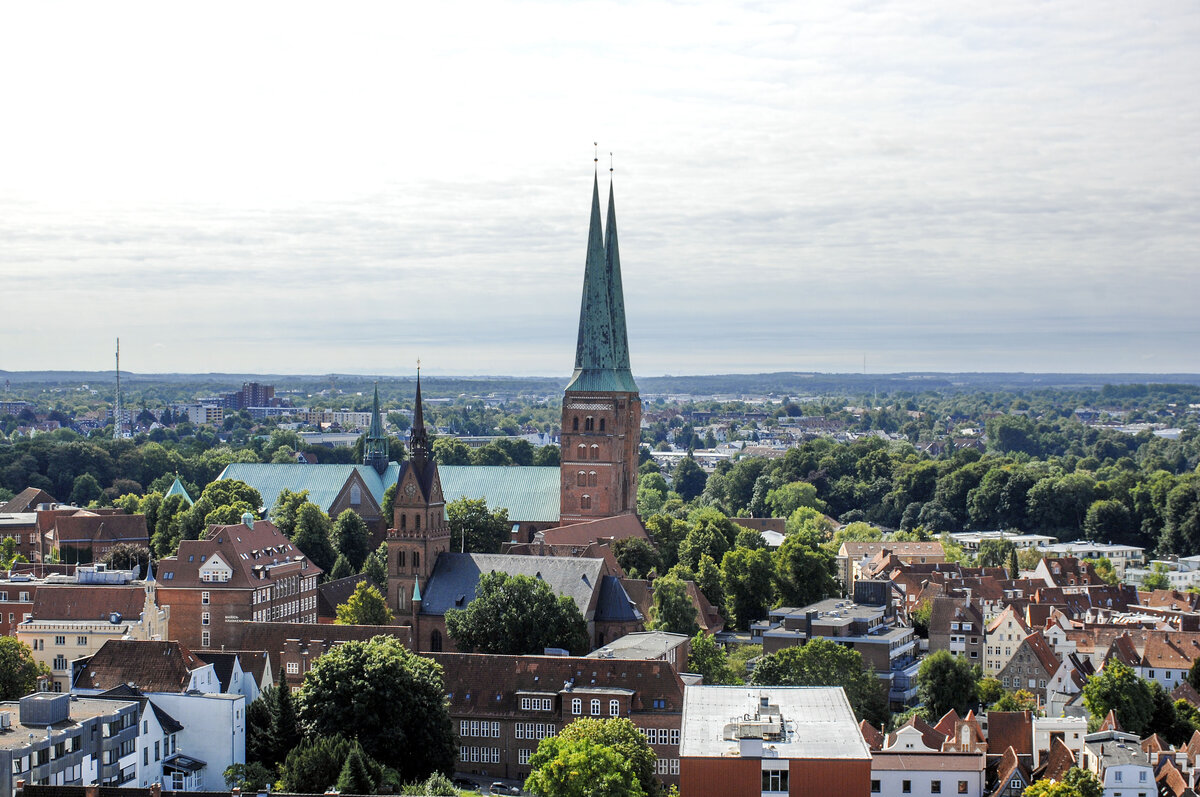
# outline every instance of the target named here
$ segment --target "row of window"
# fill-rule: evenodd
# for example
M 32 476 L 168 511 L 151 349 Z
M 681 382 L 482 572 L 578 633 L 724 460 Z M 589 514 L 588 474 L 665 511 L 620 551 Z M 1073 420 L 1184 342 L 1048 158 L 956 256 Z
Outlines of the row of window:
M 400 550 L 397 552 L 396 567 L 397 574 L 401 573 L 403 568 L 406 567 L 406 550 Z M 420 551 L 412 551 L 412 568 L 419 568 L 420 564 Z
M 489 763 L 496 764 L 500 763 L 501 749 L 494 747 L 460 746 L 460 761 L 474 763 Z
M 639 730 L 646 738 L 648 744 L 653 745 L 671 745 L 678 746 L 680 741 L 680 729 L 639 728 Z
M 269 586 L 257 589 L 253 594 L 252 603 L 256 604 L 270 602 L 273 598 L 279 598 L 300 592 L 308 592 L 316 589 L 316 576 L 293 576 L 288 578 L 280 579 L 274 587 Z M 202 596 L 202 602 L 207 603 L 208 592 L 204 592 Z
M 23 602 L 30 602 L 30 593 L 23 591 L 18 593 L 18 601 Z M 0 591 L 0 602 L 5 602 L 9 601 L 9 595 L 8 591 Z
M 657 758 L 655 766 L 655 772 L 659 775 L 680 775 L 680 760 L 676 758 L 671 759 Z
M 588 459 L 589 447 L 584 444 L 579 444 L 577 448 L 577 460 L 583 460 Z M 594 444 L 590 446 L 590 459 L 595 460 L 599 460 L 600 458 L 598 445 Z
M 519 722 L 515 724 L 515 735 L 517 739 L 541 739 L 554 736 L 556 735 L 556 726 L 551 723 L 527 723 Z
M 599 698 L 590 700 L 590 714 L 593 716 L 600 716 L 602 702 Z M 579 698 L 573 698 L 571 706 L 572 715 L 582 715 L 583 711 L 583 701 Z M 620 715 L 620 704 L 619 700 L 614 699 L 609 701 L 609 715 L 615 717 Z
M 521 697 L 520 705 L 522 710 L 548 711 L 552 710 L 553 698 L 539 698 Z
M 930 780 L 928 793 L 933 794 L 938 794 L 942 793 L 942 780 Z M 969 781 L 960 779 L 957 783 L 957 794 L 965 794 L 969 793 Z M 906 779 L 901 782 L 901 792 L 906 794 L 913 793 L 912 780 Z M 881 782 L 878 780 L 871 780 L 871 792 L 876 794 L 881 792 Z
M 596 419 L 592 416 L 588 416 L 584 418 L 583 431 L 596 431 Z M 572 420 L 572 431 L 576 432 L 580 431 L 580 418 L 576 415 Z M 606 431 L 606 418 L 599 418 L 599 431 L 603 432 Z
M 500 731 L 499 722 L 476 721 L 460 720 L 460 737 L 479 737 L 500 738 Z
M 293 621 L 292 616 L 298 612 L 316 609 L 316 596 L 309 596 L 300 599 L 258 610 L 253 613 L 253 619 L 258 622 L 264 622 L 283 619 L 288 619 L 295 622 L 315 622 L 315 615 L 313 620 L 308 620 L 303 617 L 296 617 Z
M 581 471 L 577 471 L 577 486 L 597 486 L 598 473 L 594 471 L 589 472 Z

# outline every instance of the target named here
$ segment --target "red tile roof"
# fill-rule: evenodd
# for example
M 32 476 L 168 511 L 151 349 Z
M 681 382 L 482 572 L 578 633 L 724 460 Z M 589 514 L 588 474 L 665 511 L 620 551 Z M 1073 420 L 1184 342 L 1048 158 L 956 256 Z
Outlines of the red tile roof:
M 987 713 L 988 733 L 987 737 L 989 749 L 996 751 L 1011 749 L 1017 756 L 1032 756 L 1032 738 L 1033 734 L 1032 713 L 1028 711 L 1008 712 L 991 711 Z
M 124 585 L 43 585 L 37 590 L 32 607 L 32 619 L 40 621 L 51 620 L 109 620 L 113 613 L 119 614 L 123 619 L 136 620 L 140 617 L 146 601 L 146 590 L 141 584 Z
M 76 683 L 80 688 L 104 690 L 131 683 L 144 692 L 159 692 L 176 693 L 186 690 L 190 683 L 192 671 L 206 665 L 179 642 L 127 640 L 108 640 L 91 658 L 81 672 Z

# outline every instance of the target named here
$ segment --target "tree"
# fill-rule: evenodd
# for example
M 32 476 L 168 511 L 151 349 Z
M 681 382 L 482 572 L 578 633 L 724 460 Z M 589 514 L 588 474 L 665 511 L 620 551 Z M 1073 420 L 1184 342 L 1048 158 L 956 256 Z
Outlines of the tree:
M 1019 578 L 1020 569 L 1017 552 L 1015 545 L 1009 553 L 1008 570 L 1010 579 L 1015 580 Z
M 336 608 L 337 623 L 351 625 L 385 625 L 392 622 L 393 616 L 378 588 L 365 579 L 358 583 L 354 592 L 345 603 Z
M 978 682 L 977 689 L 980 704 L 986 708 L 993 706 L 1006 696 L 1007 692 L 1003 687 L 999 679 L 992 677 L 984 677 Z
M 910 612 L 910 617 L 913 627 L 915 635 L 923 639 L 927 639 L 932 612 L 932 602 L 928 599 L 924 599 Z
M 1152 571 L 1144 576 L 1142 582 L 1142 588 L 1149 591 L 1170 589 L 1170 583 L 1167 566 L 1163 563 L 1157 562 L 1152 565 Z
M 962 716 L 977 706 L 978 700 L 978 685 L 981 675 L 980 668 L 972 665 L 964 658 L 955 657 L 948 650 L 939 650 L 929 656 L 922 662 L 917 675 L 918 697 L 930 717 L 939 717 L 952 709 Z
M 371 533 L 362 517 L 352 510 L 346 509 L 338 517 L 333 525 L 330 536 L 333 547 L 340 555 L 344 555 L 354 571 L 358 571 L 371 551 Z
M 261 692 L 258 697 L 246 708 L 246 763 L 258 763 L 269 769 L 274 769 L 280 762 L 272 728 L 273 717 L 275 712 L 275 686 L 269 686 Z
M 834 575 L 834 557 L 826 550 L 812 543 L 806 534 L 797 533 L 787 536 L 782 544 L 773 555 L 775 581 L 781 606 L 802 607 L 839 593 L 839 584 Z
M 68 500 L 72 505 L 80 507 L 87 507 L 91 502 L 99 500 L 103 494 L 103 489 L 97 479 L 90 473 L 82 473 L 73 482 Z
M 352 732 L 370 757 L 396 770 L 405 782 L 424 777 L 435 771 L 452 774 L 456 754 L 455 739 L 445 701 L 445 686 L 440 664 L 409 652 L 400 640 L 380 635 L 368 641 L 348 641 L 319 656 L 306 677 L 298 699 L 300 718 L 310 739 Z
M 361 572 L 366 575 L 380 590 L 386 597 L 387 581 L 387 560 L 388 554 L 387 543 L 383 541 L 377 549 L 368 556 Z
M 494 512 L 489 510 L 485 498 L 474 499 L 463 497 L 446 503 L 446 513 L 451 537 L 450 550 L 461 550 L 465 536 L 465 550 L 469 552 L 482 553 L 497 553 L 503 544 L 509 540 L 511 527 L 506 508 L 500 508 Z
M 1134 526 L 1132 514 L 1125 504 L 1114 498 L 1094 501 L 1088 509 L 1084 522 L 1084 535 L 1087 539 L 1100 542 L 1124 541 L 1137 536 L 1131 533 Z
M 612 748 L 595 742 L 590 739 L 566 740 L 559 735 L 542 739 L 530 760 L 531 772 L 524 784 L 524 789 L 540 797 L 645 797 L 646 793 L 639 783 L 629 762 Z
M 1023 689 L 1015 692 L 1006 692 L 991 706 L 990 710 L 1004 712 L 1030 711 L 1036 716 L 1040 716 L 1039 706 L 1037 696 Z M 986 681 L 995 679 L 982 679 Z
M 651 612 L 650 629 L 692 635 L 698 632 L 697 611 L 688 592 L 686 584 L 673 574 L 666 574 L 653 582 L 654 603 Z
M 1022 797 L 1103 797 L 1104 791 L 1103 787 L 1096 775 L 1087 770 L 1083 770 L 1077 767 L 1071 767 L 1061 781 L 1056 782 L 1049 779 L 1042 779 L 1035 782 L 1025 789 Z
M 328 574 L 329 580 L 337 580 L 355 575 L 354 571 L 344 554 L 338 554 L 333 567 Z
M 766 503 L 771 512 L 773 517 L 789 518 L 798 508 L 807 507 L 823 513 L 827 508 L 824 502 L 817 497 L 817 490 L 813 484 L 803 481 L 795 481 L 769 491 L 766 496 Z
M 647 540 L 637 537 L 629 537 L 614 541 L 611 546 L 612 552 L 620 566 L 631 576 L 636 573 L 638 577 L 646 578 L 658 569 L 660 562 L 658 553 Z
M 611 718 L 605 719 L 581 718 L 575 720 L 562 729 L 559 735 L 565 742 L 571 742 L 587 740 L 614 750 L 622 759 L 628 763 L 637 783 L 646 795 L 656 795 L 659 790 L 659 783 L 655 775 L 655 764 L 657 757 L 640 730 L 628 718 Z
M 329 737 L 316 736 L 306 740 L 288 752 L 280 770 L 279 782 L 283 790 L 293 793 L 322 794 L 334 787 L 355 745 L 339 734 Z M 363 764 L 369 770 L 381 771 L 379 763 L 363 753 Z
M 118 570 L 131 570 L 135 567 L 139 568 L 140 574 L 145 578 L 152 557 L 148 548 L 130 543 L 118 543 L 108 550 L 101 560 L 109 569 Z
M 29 646 L 13 637 L 0 637 L 0 701 L 14 701 L 36 691 L 39 676 L 50 674 L 48 667 L 34 659 L 32 650 Z
M 731 685 L 741 683 L 741 679 L 737 677 L 729 663 L 726 651 L 718 645 L 713 636 L 703 631 L 699 631 L 691 638 L 687 671 L 701 675 L 705 684 L 712 685 Z
M 978 554 L 978 564 L 982 567 L 1003 567 L 1009 564 L 1011 553 L 1015 551 L 1015 546 L 1012 541 L 1005 539 L 987 539 L 980 542 Z
M 301 741 L 301 733 L 295 700 L 283 666 L 281 665 L 278 672 L 277 685 L 271 707 L 271 735 L 275 746 L 274 757 L 276 761 L 284 760 L 288 752 Z
M 441 437 L 434 440 L 432 451 L 437 462 L 444 465 L 472 465 L 471 450 L 464 442 L 452 437 Z
M 234 764 L 226 768 L 223 773 L 227 788 L 232 789 L 236 788 L 249 792 L 257 792 L 264 789 L 273 782 L 273 774 L 269 769 L 257 761 L 241 764 Z
M 528 576 L 493 572 L 480 576 L 475 597 L 464 610 L 452 609 L 445 614 L 447 631 L 460 651 L 517 655 L 540 653 L 547 647 L 565 648 L 576 654 L 584 652 L 589 646 L 586 624 L 576 604 L 567 596 L 555 596 L 546 581 Z
M 314 504 L 305 502 L 298 510 L 295 531 L 292 538 L 293 544 L 298 548 L 318 567 L 327 572 L 331 570 L 336 560 L 336 554 L 330 540 L 331 523 L 326 513 Z
M 707 481 L 707 476 L 691 455 L 683 458 L 676 467 L 672 475 L 674 490 L 682 497 L 685 502 L 691 501 L 703 492 Z
M 285 488 L 279 493 L 274 507 L 270 510 L 269 517 L 276 527 L 289 539 L 294 535 L 299 509 L 308 502 L 309 492 L 305 490 L 295 492 Z
M 774 594 L 774 570 L 771 555 L 767 550 L 752 550 L 744 548 L 736 548 L 726 553 L 721 564 L 722 585 L 725 595 L 727 617 L 739 630 L 748 630 L 752 622 L 765 618 L 772 603 Z
M 768 686 L 842 686 L 858 720 L 864 719 L 882 728 L 889 718 L 886 696 L 875 674 L 865 668 L 861 653 L 823 638 L 814 638 L 802 646 L 790 647 L 763 657 L 753 671 L 752 684 Z
M 372 779 L 367 767 L 362 749 L 358 742 L 353 742 L 348 756 L 336 782 L 336 790 L 341 793 L 350 794 L 372 794 L 378 784 Z
M 1111 709 L 1124 731 L 1140 736 L 1150 721 L 1153 711 L 1153 696 L 1145 681 L 1138 677 L 1133 670 L 1114 659 L 1110 659 L 1100 672 L 1090 677 L 1083 687 L 1083 701 L 1091 716 L 1091 724 L 1098 726 Z
M 214 508 L 236 504 L 247 504 L 252 512 L 257 515 L 263 505 L 261 494 L 254 488 L 241 480 L 225 479 L 209 483 L 202 492 L 200 498 L 208 500 Z

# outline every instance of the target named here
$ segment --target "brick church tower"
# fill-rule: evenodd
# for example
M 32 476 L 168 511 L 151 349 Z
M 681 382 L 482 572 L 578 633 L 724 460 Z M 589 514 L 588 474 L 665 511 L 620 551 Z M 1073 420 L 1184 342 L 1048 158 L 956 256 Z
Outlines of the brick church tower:
M 436 464 L 434 460 L 423 420 L 420 380 L 418 372 L 413 423 L 410 434 L 410 457 L 400 465 L 395 498 L 393 525 L 387 532 L 388 558 L 388 602 L 400 624 L 411 619 L 415 636 L 419 634 L 417 623 L 420 606 L 420 591 L 427 583 L 439 554 L 449 549 L 450 533 L 444 511 L 445 503 Z
M 611 179 L 607 221 L 602 235 L 598 183 L 595 178 L 574 372 L 564 394 L 561 439 L 561 482 L 560 515 L 563 524 L 636 512 L 638 451 L 640 439 L 641 405 L 639 394 L 630 369 L 614 203 Z

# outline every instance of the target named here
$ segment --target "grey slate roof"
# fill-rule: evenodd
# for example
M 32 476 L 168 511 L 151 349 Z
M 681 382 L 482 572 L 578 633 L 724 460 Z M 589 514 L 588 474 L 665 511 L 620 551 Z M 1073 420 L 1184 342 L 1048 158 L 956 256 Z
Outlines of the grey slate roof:
M 507 508 L 512 522 L 558 522 L 560 507 L 560 468 L 552 466 L 458 466 L 438 465 L 444 498 L 448 502 L 463 497 L 486 498 L 490 509 Z M 366 465 L 316 464 L 232 463 L 223 470 L 217 479 L 235 479 L 245 482 L 260 492 L 267 511 L 274 506 L 282 490 L 309 491 L 309 500 L 327 512 L 354 470 L 358 472 L 377 503 L 382 506 L 385 489 L 398 481 L 400 465 L 392 461 L 382 475 Z
M 622 586 L 619 579 L 614 576 L 604 576 L 602 580 L 599 598 L 596 610 L 596 620 L 616 622 L 640 621 L 644 618 Z
M 574 601 L 586 620 L 594 619 L 595 606 L 602 581 L 603 560 L 565 557 L 550 557 L 465 553 L 442 553 L 438 557 L 435 567 L 423 590 L 422 614 L 443 615 L 448 609 L 463 608 L 474 599 L 480 575 L 495 571 L 515 575 L 539 577 L 547 583 L 555 594 L 568 596 Z

